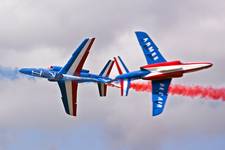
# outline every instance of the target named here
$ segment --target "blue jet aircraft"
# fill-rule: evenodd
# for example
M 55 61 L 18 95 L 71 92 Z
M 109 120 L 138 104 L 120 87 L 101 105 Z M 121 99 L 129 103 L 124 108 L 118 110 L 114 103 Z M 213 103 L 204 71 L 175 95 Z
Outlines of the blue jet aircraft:
M 121 96 L 126 95 L 127 97 L 130 86 L 130 82 L 137 79 L 150 80 L 152 81 L 152 96 L 153 108 L 152 115 L 154 116 L 158 115 L 162 113 L 167 99 L 168 94 L 169 86 L 171 82 L 172 78 L 177 78 L 182 77 L 184 73 L 192 72 L 211 67 L 212 63 L 204 62 L 181 63 L 180 60 L 167 62 L 166 60 L 159 51 L 158 48 L 149 36 L 144 32 L 136 32 L 137 39 L 143 51 L 148 65 L 140 67 L 140 70 L 130 72 L 120 57 L 114 57 L 115 63 L 117 67 L 119 75 L 113 80 L 120 81 L 121 92 Z
M 106 96 L 107 85 L 111 80 L 109 77 L 109 75 L 113 66 L 114 62 L 113 60 L 109 60 L 99 75 L 89 73 L 89 70 L 82 69 L 85 61 L 89 53 L 91 47 L 95 39 L 96 38 L 86 38 L 75 51 L 72 55 L 70 59 L 68 61 L 63 67 L 59 66 L 52 66 L 47 69 L 43 68 L 23 68 L 19 70 L 21 73 L 26 74 L 32 76 L 44 78 L 48 79 L 50 81 L 59 83 L 58 84 L 61 92 L 64 108 L 66 113 L 70 115 L 75 116 L 77 115 L 77 91 L 78 83 L 91 82 L 97 83 L 99 91 L 100 96 Z

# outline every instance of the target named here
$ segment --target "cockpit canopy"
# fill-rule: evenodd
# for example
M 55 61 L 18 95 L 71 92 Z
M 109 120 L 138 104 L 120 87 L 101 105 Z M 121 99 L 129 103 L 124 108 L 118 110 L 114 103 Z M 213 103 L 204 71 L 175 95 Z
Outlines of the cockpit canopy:
M 59 71 L 63 68 L 60 66 L 51 66 L 50 65 L 49 70 L 55 71 Z

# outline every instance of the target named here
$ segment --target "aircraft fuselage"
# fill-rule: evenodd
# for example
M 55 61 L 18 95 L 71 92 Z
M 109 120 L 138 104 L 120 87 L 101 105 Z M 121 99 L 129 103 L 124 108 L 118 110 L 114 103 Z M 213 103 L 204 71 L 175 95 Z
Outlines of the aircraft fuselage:
M 24 74 L 36 77 L 45 78 L 49 80 L 50 81 L 61 81 L 59 80 L 67 81 L 65 80 L 72 81 L 76 81 L 80 83 L 85 82 L 105 82 L 110 81 L 110 78 L 106 77 L 104 77 L 94 74 L 89 73 L 89 71 L 85 70 L 80 72 L 80 74 L 78 75 L 60 74 L 59 71 L 54 70 L 54 69 L 36 68 L 23 68 L 18 71 Z
M 116 79 L 129 79 L 134 80 L 134 79 L 153 80 L 159 80 L 173 78 L 177 78 L 182 77 L 184 73 L 187 73 L 197 71 L 208 68 L 212 66 L 212 64 L 207 62 L 202 62 L 186 63 L 182 63 L 179 61 L 170 61 L 172 62 L 167 62 L 152 64 L 147 65 L 140 67 L 140 70 L 127 73 L 120 75 L 117 76 Z

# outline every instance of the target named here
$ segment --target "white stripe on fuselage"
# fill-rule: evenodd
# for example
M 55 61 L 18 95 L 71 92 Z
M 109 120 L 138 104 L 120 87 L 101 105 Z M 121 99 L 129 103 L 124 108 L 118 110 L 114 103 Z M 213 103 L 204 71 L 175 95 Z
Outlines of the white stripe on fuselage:
M 92 80 L 94 82 L 98 82 L 100 81 L 94 78 L 85 77 L 77 76 L 76 76 L 65 74 L 63 74 L 63 79 L 69 81 L 79 81 L 77 82 L 82 81 L 88 80 L 88 81 Z
M 183 71 L 195 69 L 205 67 L 209 65 L 207 64 L 187 64 L 185 65 L 180 65 L 164 66 L 155 67 L 145 68 L 145 69 L 150 71 L 165 72 L 173 72 L 182 70 Z
M 155 76 L 158 75 L 162 74 L 175 72 L 180 71 L 185 71 L 201 68 L 206 67 L 210 64 L 183 64 L 185 65 L 180 65 L 164 66 L 153 67 L 145 68 L 145 69 L 150 71 L 152 73 L 150 73 L 146 76 L 145 77 Z

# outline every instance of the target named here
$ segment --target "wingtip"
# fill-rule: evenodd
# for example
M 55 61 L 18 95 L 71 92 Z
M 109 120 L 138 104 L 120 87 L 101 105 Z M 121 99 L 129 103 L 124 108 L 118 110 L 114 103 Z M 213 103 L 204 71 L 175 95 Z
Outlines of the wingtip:
M 146 34 L 146 32 L 142 31 L 135 31 L 135 33 L 136 35 L 141 34 Z
M 89 39 L 93 42 L 94 42 L 96 38 L 94 37 L 90 38 Z
M 152 115 L 154 117 L 159 116 L 162 112 L 163 111 L 157 110 L 153 110 Z
M 117 58 L 120 56 L 116 56 L 112 58 L 114 59 L 112 60 L 117 61 Z
M 93 41 L 97 38 L 93 37 L 87 37 L 83 39 L 86 40 L 91 40 Z

